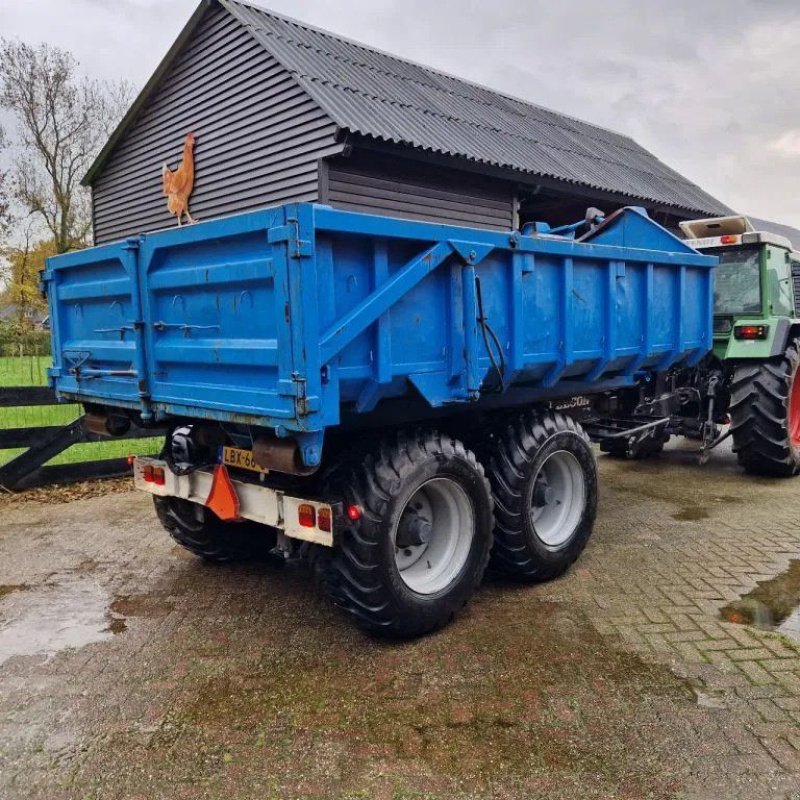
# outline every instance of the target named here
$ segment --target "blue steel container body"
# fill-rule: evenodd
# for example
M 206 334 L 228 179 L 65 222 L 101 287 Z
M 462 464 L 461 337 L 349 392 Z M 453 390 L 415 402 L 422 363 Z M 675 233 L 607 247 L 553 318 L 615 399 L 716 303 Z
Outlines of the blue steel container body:
M 623 209 L 583 239 L 471 229 L 346 212 L 312 204 L 292 204 L 145 235 L 130 240 L 51 258 L 43 275 L 52 320 L 52 384 L 62 399 L 136 410 L 148 421 L 176 415 L 262 425 L 307 441 L 340 422 L 343 407 L 368 413 L 383 399 L 418 393 L 433 407 L 485 400 L 487 387 L 498 388 L 498 377 L 484 338 L 498 350 L 478 319 L 481 298 L 484 316 L 504 353 L 506 400 L 492 392 L 493 404 L 526 402 L 630 385 L 639 371 L 697 362 L 711 345 L 713 257 L 702 256 L 634 208 Z

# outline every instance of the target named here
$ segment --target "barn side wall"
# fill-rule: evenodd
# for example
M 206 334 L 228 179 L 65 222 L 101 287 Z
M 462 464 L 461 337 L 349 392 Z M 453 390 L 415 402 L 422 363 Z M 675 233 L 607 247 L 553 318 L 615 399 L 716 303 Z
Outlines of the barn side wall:
M 351 157 L 330 159 L 322 183 L 322 199 L 334 207 L 398 217 L 475 227 L 505 230 L 515 227 L 515 189 L 514 184 L 400 158 L 394 158 L 356 149 Z
M 197 134 L 195 191 L 191 199 L 191 212 L 199 221 L 287 201 L 315 201 L 319 199 L 318 166 L 321 158 L 341 152 L 334 124 L 298 86 L 285 69 L 257 43 L 238 21 L 217 7 L 208 12 L 171 68 L 109 157 L 93 185 L 93 211 L 95 242 L 99 244 L 176 224 L 168 212 L 162 190 L 161 166 L 165 162 L 174 169 L 179 161 L 186 132 Z

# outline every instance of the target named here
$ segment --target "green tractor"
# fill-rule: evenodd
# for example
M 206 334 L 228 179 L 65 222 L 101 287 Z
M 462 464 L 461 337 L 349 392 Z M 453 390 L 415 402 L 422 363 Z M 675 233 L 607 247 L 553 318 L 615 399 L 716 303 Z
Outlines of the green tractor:
M 721 261 L 715 271 L 713 349 L 702 369 L 715 371 L 717 379 L 709 397 L 714 407 L 710 422 L 730 421 L 730 433 L 739 462 L 750 473 L 774 476 L 790 476 L 800 472 L 800 277 L 800 256 L 786 237 L 755 230 L 746 217 L 727 217 L 681 223 L 681 229 L 693 247 L 705 253 L 717 255 Z
M 671 435 L 681 435 L 702 441 L 701 459 L 730 435 L 739 463 L 750 473 L 772 476 L 792 476 L 800 473 L 800 257 L 786 237 L 755 230 L 747 217 L 735 216 L 679 223 L 688 243 L 701 252 L 720 257 L 714 280 L 713 350 L 695 367 L 646 376 L 636 390 L 618 393 L 602 411 L 605 417 L 587 426 L 604 451 L 616 456 L 640 458 L 659 453 Z

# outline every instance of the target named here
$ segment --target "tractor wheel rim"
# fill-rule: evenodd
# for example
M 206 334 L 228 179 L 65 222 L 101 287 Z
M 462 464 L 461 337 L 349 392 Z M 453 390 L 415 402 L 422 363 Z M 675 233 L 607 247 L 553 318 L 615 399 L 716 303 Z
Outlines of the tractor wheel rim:
M 475 533 L 475 516 L 472 504 L 467 493 L 458 483 L 448 478 L 434 478 L 421 485 L 406 503 L 393 533 L 393 543 L 395 547 L 395 563 L 401 578 L 408 588 L 421 595 L 435 594 L 446 588 L 457 578 L 468 559 Z M 397 546 L 398 531 L 404 518 L 408 514 L 419 515 L 431 523 L 430 538 L 426 543 L 402 547 Z
M 562 450 L 551 453 L 542 463 L 534 479 L 531 495 L 530 518 L 535 535 L 548 547 L 557 548 L 568 542 L 574 535 L 581 521 L 586 505 L 587 494 L 584 473 L 574 453 Z
M 795 448 L 800 448 L 800 373 L 800 367 L 795 372 L 792 379 L 792 383 L 789 395 L 789 407 L 788 411 L 789 425 L 789 431 L 791 443 Z

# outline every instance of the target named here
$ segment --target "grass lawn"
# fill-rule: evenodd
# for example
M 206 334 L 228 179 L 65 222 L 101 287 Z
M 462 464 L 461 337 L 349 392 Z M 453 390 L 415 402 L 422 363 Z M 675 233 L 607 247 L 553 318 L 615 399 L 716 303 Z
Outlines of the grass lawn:
M 51 362 L 50 356 L 15 356 L 11 357 L 0 357 L 0 387 L 15 386 L 46 385 L 46 370 Z
M 159 450 L 159 442 L 151 438 L 145 439 L 78 444 L 59 454 L 51 460 L 48 464 L 64 464 L 112 458 L 134 454 L 146 454 Z M 82 412 L 79 406 L 70 404 L 63 405 L 4 408 L 0 408 L 0 429 L 23 427 L 33 427 L 68 424 Z M 50 356 L 23 356 L 19 357 L 0 357 L 0 387 L 46 385 L 46 370 L 50 363 Z M 0 464 L 4 463 L 24 450 L 0 450 Z

